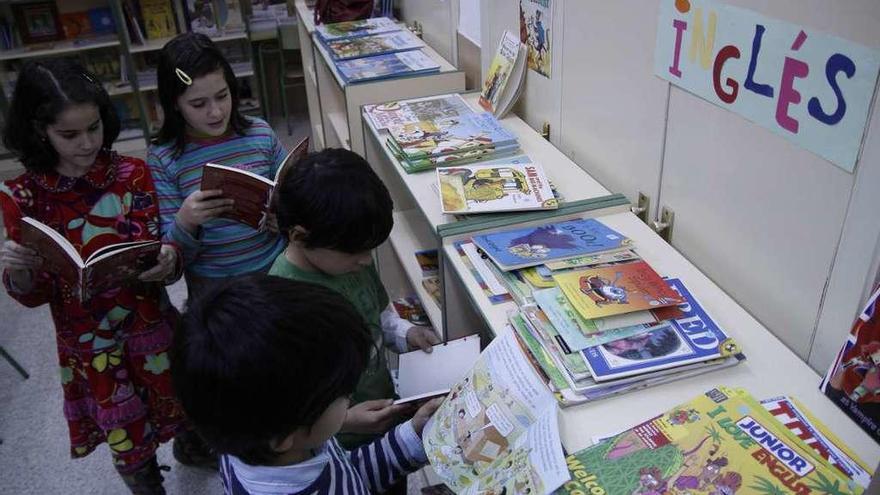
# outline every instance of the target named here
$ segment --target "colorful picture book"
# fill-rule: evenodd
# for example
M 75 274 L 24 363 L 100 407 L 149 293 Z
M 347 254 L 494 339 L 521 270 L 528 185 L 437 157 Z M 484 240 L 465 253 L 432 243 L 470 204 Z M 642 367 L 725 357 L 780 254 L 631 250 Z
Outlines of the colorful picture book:
M 684 298 L 668 286 L 666 282 L 643 260 L 625 263 L 581 269 L 554 274 L 554 278 L 574 309 L 586 319 L 599 318 L 638 311 L 677 305 L 685 302 Z
M 782 425 L 745 391 L 718 387 L 661 415 L 570 456 L 567 460 L 572 480 L 559 492 L 566 494 L 594 493 L 635 494 L 686 493 L 726 494 L 741 493 L 792 494 L 818 493 L 848 495 L 862 492 L 857 485 L 819 456 Z
M 460 116 L 431 121 L 419 121 L 389 128 L 391 143 L 397 152 L 409 160 L 423 158 L 435 157 L 478 149 L 490 149 L 500 147 L 508 147 L 516 144 L 516 137 L 509 131 L 491 114 L 482 112 L 459 115 Z
M 420 301 L 417 296 L 408 296 L 395 299 L 391 302 L 395 311 L 401 318 L 406 320 L 414 325 L 423 326 L 431 326 L 431 323 Z
M 147 39 L 158 39 L 170 37 L 176 35 L 177 31 L 173 8 L 170 0 L 139 0 L 143 20 Z
M 336 63 L 337 69 L 345 82 L 360 82 L 383 79 L 394 77 L 415 75 L 439 71 L 440 64 L 420 50 L 411 50 L 409 51 L 340 61 Z
M 244 30 L 244 25 L 240 0 L 187 0 L 185 14 L 191 31 L 211 36 L 240 32 Z
M 496 53 L 491 63 L 485 80 L 483 84 L 479 103 L 486 110 L 492 112 L 500 118 L 510 111 L 521 93 L 525 79 L 526 51 L 519 38 L 508 31 L 504 31 Z
M 23 245 L 37 251 L 43 259 L 41 270 L 56 275 L 74 288 L 76 295 L 80 301 L 87 301 L 94 295 L 118 286 L 133 279 L 156 264 L 161 245 L 159 241 L 140 241 L 119 243 L 99 249 L 83 260 L 75 246 L 50 226 L 30 217 L 23 217 L 21 225 L 21 241 Z
M 306 137 L 286 156 L 273 179 L 269 179 L 249 171 L 218 164 L 209 163 L 204 166 L 200 190 L 222 190 L 224 198 L 230 198 L 234 200 L 233 209 L 223 216 L 248 225 L 255 229 L 262 229 L 265 225 L 276 185 L 281 179 L 284 173 L 308 153 L 309 137 Z
M 402 155 L 389 138 L 386 144 L 407 173 L 414 173 L 442 167 L 460 166 L 475 163 L 481 163 L 513 155 L 519 151 L 519 145 L 515 144 L 502 146 L 494 148 L 478 148 L 436 156 L 432 156 L 424 158 L 409 159 Z
M 528 68 L 548 78 L 551 78 L 552 56 L 552 43 L 553 6 L 554 0 L 519 0 L 519 18 L 520 40 L 527 48 L 527 56 Z
M 364 105 L 364 112 L 377 129 L 381 130 L 396 126 L 413 123 L 420 121 L 433 121 L 457 117 L 461 115 L 475 113 L 459 94 L 449 94 L 408 100 L 394 101 L 380 104 Z
M 821 383 L 820 388 L 827 396 L 867 433 L 876 441 L 880 442 L 880 315 L 877 310 L 878 297 L 880 297 L 880 286 L 878 286 L 857 318 L 842 348 Z
M 401 26 L 391 19 L 387 17 L 376 17 L 367 19 L 327 24 L 321 24 L 316 26 L 315 31 L 320 39 L 325 42 L 346 38 L 352 38 L 372 35 L 397 31 L 401 30 Z
M 470 165 L 455 167 L 438 168 L 437 172 L 443 212 L 449 214 L 461 214 L 548 209 L 558 209 L 558 202 L 554 195 L 548 179 L 539 164 L 510 164 L 503 165 Z
M 327 47 L 334 60 L 343 60 L 410 50 L 425 46 L 424 42 L 408 30 L 353 38 L 345 38 L 327 42 Z
M 628 249 L 632 243 L 629 239 L 594 219 L 577 219 L 573 220 L 476 236 L 472 240 L 504 271 L 526 267 L 540 265 L 550 262 L 588 255 L 592 255 Z

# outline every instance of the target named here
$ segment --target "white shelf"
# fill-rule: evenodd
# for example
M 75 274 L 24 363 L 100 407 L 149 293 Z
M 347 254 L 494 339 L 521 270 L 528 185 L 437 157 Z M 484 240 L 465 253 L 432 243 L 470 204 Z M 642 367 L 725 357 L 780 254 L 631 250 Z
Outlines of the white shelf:
M 0 51 L 0 61 L 50 56 L 57 56 L 73 52 L 120 46 L 120 42 L 114 36 L 113 39 L 79 40 L 64 40 L 8 50 L 4 50 Z
M 343 147 L 350 150 L 350 138 L 347 125 L 347 121 L 343 113 L 335 112 L 328 112 L 326 115 L 326 119 L 329 123 L 332 131 Z
M 424 222 L 416 211 L 409 210 L 393 212 L 394 226 L 389 237 L 390 242 L 415 292 L 419 298 L 434 328 L 440 331 L 442 327 L 442 316 L 441 309 L 420 282 L 424 277 L 414 252 L 433 248 L 437 243 L 430 231 L 425 228 Z
M 161 50 L 167 42 L 174 38 L 173 36 L 154 39 L 148 39 L 142 44 L 131 44 L 130 49 L 130 53 L 137 53 Z M 212 41 L 217 42 L 221 42 L 234 40 L 247 39 L 247 33 L 243 31 L 226 35 L 218 36 L 211 36 Z

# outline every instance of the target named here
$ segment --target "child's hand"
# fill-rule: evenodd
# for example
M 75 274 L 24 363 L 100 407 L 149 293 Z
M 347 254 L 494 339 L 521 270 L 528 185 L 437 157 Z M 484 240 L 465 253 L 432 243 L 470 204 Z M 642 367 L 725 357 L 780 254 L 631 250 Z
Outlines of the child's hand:
M 420 349 L 425 352 L 428 353 L 432 352 L 432 346 L 440 342 L 440 340 L 432 329 L 428 327 L 417 326 L 413 326 L 407 331 L 406 340 L 410 349 Z
M 234 202 L 234 200 L 222 197 L 222 190 L 211 190 L 201 191 L 199 190 L 192 193 L 186 198 L 177 214 L 177 223 L 193 236 L 195 234 L 199 226 L 208 221 L 232 210 Z
M 421 437 L 423 429 L 428 420 L 436 411 L 444 401 L 445 397 L 438 397 L 428 402 L 421 406 L 412 418 L 411 423 L 416 433 Z
M 41 266 L 43 259 L 34 250 L 21 245 L 11 240 L 7 240 L 0 248 L 0 269 L 6 270 L 15 289 L 21 293 L 29 293 L 33 285 L 33 271 Z
M 139 280 L 145 282 L 164 282 L 174 274 L 178 256 L 177 251 L 173 246 L 166 244 L 162 244 L 157 260 L 157 264 L 139 275 Z
M 344 422 L 340 431 L 351 433 L 362 433 L 369 434 L 386 432 L 395 424 L 401 415 L 411 408 L 408 404 L 393 405 L 393 399 L 380 399 L 361 402 L 349 408 Z
M 267 214 L 265 225 L 265 229 L 272 234 L 278 234 L 279 232 L 277 218 L 276 214 L 270 211 Z

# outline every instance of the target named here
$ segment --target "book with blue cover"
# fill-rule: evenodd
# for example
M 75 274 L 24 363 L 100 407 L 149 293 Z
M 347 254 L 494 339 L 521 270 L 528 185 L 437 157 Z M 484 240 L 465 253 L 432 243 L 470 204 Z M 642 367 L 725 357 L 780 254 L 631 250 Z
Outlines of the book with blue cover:
M 581 350 L 594 379 L 598 382 L 653 372 L 728 356 L 739 352 L 738 347 L 705 311 L 679 279 L 667 279 L 670 288 L 687 301 L 679 306 L 684 316 L 657 325 L 647 332 Z
M 320 25 L 316 26 L 315 31 L 320 40 L 327 42 L 339 39 L 360 37 L 383 33 L 398 31 L 403 28 L 393 20 L 387 17 L 377 17 L 373 18 Z
M 568 221 L 483 235 L 475 236 L 474 241 L 492 260 L 501 269 L 505 271 L 544 264 L 548 262 L 586 255 L 628 249 L 631 245 L 631 240 L 594 219 L 577 219 Z
M 408 51 L 340 61 L 336 63 L 337 69 L 345 82 L 360 82 L 435 72 L 439 72 L 440 64 L 420 50 Z
M 501 124 L 491 113 L 479 113 L 465 114 L 450 118 L 440 119 L 433 121 L 419 121 L 389 128 L 389 132 L 393 147 L 409 160 L 414 160 L 464 152 L 477 149 L 496 148 L 506 147 L 517 143 L 516 137 Z
M 327 42 L 326 45 L 331 55 L 334 60 L 344 60 L 417 49 L 425 46 L 424 42 L 407 30 L 361 37 L 340 39 Z

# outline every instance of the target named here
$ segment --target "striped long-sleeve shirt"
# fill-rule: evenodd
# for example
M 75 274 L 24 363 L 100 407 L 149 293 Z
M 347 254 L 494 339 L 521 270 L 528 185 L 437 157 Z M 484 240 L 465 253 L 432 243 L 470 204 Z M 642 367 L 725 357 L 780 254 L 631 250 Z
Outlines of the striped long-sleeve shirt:
M 200 189 L 203 166 L 209 162 L 243 169 L 272 179 L 286 153 L 270 126 L 265 121 L 246 116 L 250 124 L 243 135 L 232 134 L 214 138 L 202 138 L 188 137 L 182 154 L 175 158 L 173 143 L 150 146 L 147 159 L 159 198 L 161 228 L 164 241 L 181 247 L 186 269 L 195 275 L 205 277 L 222 277 L 243 274 L 267 268 L 286 244 L 282 237 L 265 231 L 257 231 L 243 224 L 226 219 L 214 219 L 203 224 L 194 238 L 176 223 L 176 215 L 186 197 Z
M 233 456 L 224 455 L 221 459 L 221 474 L 225 491 L 228 495 L 364 495 L 383 492 L 398 480 L 421 467 L 427 460 L 420 440 L 409 421 L 400 425 L 378 440 L 346 452 L 333 437 L 325 443 L 316 456 L 304 462 L 287 466 L 251 466 Z

